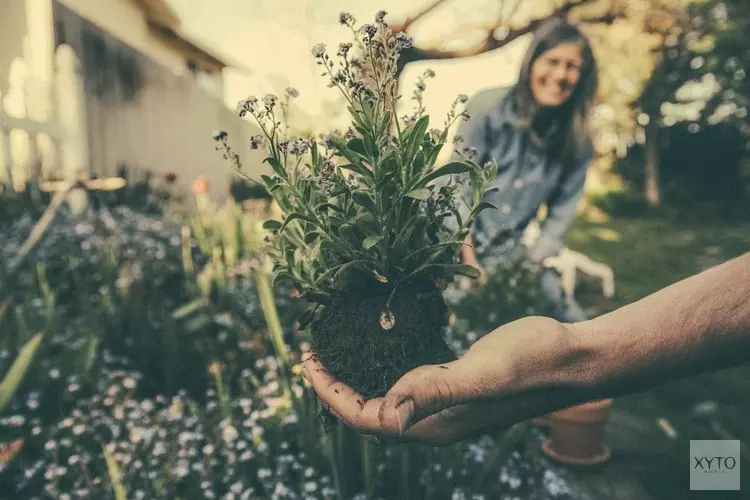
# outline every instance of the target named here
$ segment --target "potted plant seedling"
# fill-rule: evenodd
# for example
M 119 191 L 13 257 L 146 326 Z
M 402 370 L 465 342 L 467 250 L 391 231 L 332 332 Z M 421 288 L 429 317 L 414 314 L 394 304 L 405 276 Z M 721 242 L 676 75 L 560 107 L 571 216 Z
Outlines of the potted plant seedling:
M 400 51 L 412 44 L 407 35 L 390 33 L 381 11 L 373 23 L 357 28 L 353 16 L 342 12 L 340 22 L 351 28 L 358 51 L 352 43 L 342 43 L 333 57 L 321 43 L 311 51 L 330 87 L 337 87 L 346 99 L 352 122 L 349 132 L 307 139 L 288 137 L 283 119 L 297 91 L 288 88 L 283 100 L 269 94 L 261 99 L 251 97 L 238 103 L 237 114 L 253 116 L 263 134 L 252 138 L 249 147 L 268 149 L 267 161 L 275 175 L 261 175 L 263 184 L 281 208 L 283 219 L 267 221 L 269 252 L 277 276 L 292 279 L 301 296 L 312 303 L 299 320 L 301 328 L 310 328 L 314 353 L 331 374 L 368 398 L 381 396 L 406 372 L 420 365 L 446 362 L 456 357 L 444 340 L 448 317 L 441 290 L 458 274 L 478 278 L 478 269 L 459 263 L 458 252 L 477 213 L 494 206 L 481 200 L 498 167 L 493 163 L 482 167 L 468 160 L 436 166 L 439 152 L 446 142 L 449 126 L 466 115 L 456 109 L 467 97 L 458 96 L 440 129 L 431 128 L 421 100 L 425 80 L 435 74 L 428 70 L 419 80 L 413 99 L 417 100 L 414 113 L 398 117 L 397 63 Z M 238 158 L 227 145 L 225 132 L 216 132 L 217 149 L 242 173 Z M 470 182 L 473 203 L 458 204 L 460 182 Z M 451 231 L 443 220 L 454 216 L 457 223 Z

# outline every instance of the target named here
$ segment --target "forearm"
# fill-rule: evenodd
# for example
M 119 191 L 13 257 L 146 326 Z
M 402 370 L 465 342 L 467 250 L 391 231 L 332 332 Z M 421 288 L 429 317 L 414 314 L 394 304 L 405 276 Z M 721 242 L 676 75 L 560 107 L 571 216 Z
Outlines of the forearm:
M 476 263 L 476 256 L 473 245 L 473 239 L 470 232 L 468 233 L 465 238 L 460 250 L 461 257 L 463 262 L 472 265 Z
M 559 376 L 596 397 L 605 397 L 638 391 L 683 377 L 750 362 L 750 252 L 714 268 L 670 286 L 639 301 L 592 320 L 572 325 L 568 329 L 571 337 L 565 344 L 570 346 L 564 357 L 571 361 L 562 367 Z

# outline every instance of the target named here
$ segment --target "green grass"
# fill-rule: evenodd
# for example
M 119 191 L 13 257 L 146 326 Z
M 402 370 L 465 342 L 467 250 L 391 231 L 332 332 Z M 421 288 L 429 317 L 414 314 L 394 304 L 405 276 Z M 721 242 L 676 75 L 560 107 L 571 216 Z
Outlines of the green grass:
M 750 250 L 750 223 L 733 224 L 717 223 L 694 225 L 660 219 L 613 219 L 600 224 L 580 220 L 576 222 L 568 238 L 568 246 L 610 266 L 614 269 L 617 289 L 611 308 L 618 307 L 637 300 L 670 284 L 699 272 L 707 265 L 720 263 Z
M 582 219 L 577 221 L 569 237 L 569 247 L 611 266 L 615 272 L 616 294 L 613 300 L 591 299 L 597 295 L 586 289 L 582 298 L 594 304 L 601 313 L 637 300 L 664 287 L 750 250 L 750 223 L 687 223 L 651 218 L 647 219 L 612 219 L 603 223 L 593 223 Z M 740 498 L 720 491 L 713 495 L 687 490 L 689 440 L 694 439 L 740 439 L 745 446 L 750 446 L 750 365 L 681 380 L 658 387 L 652 390 L 618 398 L 614 405 L 654 422 L 661 417 L 666 418 L 679 433 L 670 455 L 660 458 L 654 466 L 657 473 L 644 473 L 642 479 L 657 499 L 720 498 Z M 713 401 L 718 405 L 711 422 L 696 418 L 692 413 L 697 403 Z M 749 468 L 743 468 L 743 491 L 750 482 Z

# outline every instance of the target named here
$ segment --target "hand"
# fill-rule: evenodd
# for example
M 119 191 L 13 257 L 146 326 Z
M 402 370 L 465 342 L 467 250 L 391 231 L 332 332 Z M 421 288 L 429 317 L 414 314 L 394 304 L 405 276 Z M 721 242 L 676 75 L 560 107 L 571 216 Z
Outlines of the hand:
M 447 445 L 492 428 L 504 428 L 523 420 L 584 401 L 557 379 L 560 368 L 569 357 L 565 348 L 571 344 L 571 329 L 554 320 L 538 317 L 528 317 L 503 326 L 477 341 L 460 360 L 444 364 L 423 366 L 410 371 L 394 384 L 385 397 L 367 400 L 347 385 L 335 380 L 311 353 L 303 362 L 306 377 L 330 412 L 349 426 L 362 433 L 420 441 L 435 445 Z
M 473 248 L 462 248 L 462 261 L 465 265 L 469 265 L 476 268 L 480 274 L 478 280 L 480 285 L 484 286 L 487 282 L 487 274 L 483 267 L 479 263 Z

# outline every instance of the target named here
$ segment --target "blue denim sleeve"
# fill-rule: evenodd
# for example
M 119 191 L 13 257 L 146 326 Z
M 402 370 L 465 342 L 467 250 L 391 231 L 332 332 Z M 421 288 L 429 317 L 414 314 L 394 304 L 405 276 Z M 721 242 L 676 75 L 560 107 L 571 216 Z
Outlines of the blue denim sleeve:
M 533 261 L 540 262 L 548 257 L 557 255 L 563 248 L 566 235 L 575 218 L 577 205 L 584 193 L 584 188 L 587 172 L 592 158 L 591 154 L 587 154 L 579 160 L 574 168 L 570 170 L 553 192 L 547 203 L 548 207 L 548 215 L 542 224 L 540 236 L 530 252 L 530 257 Z

